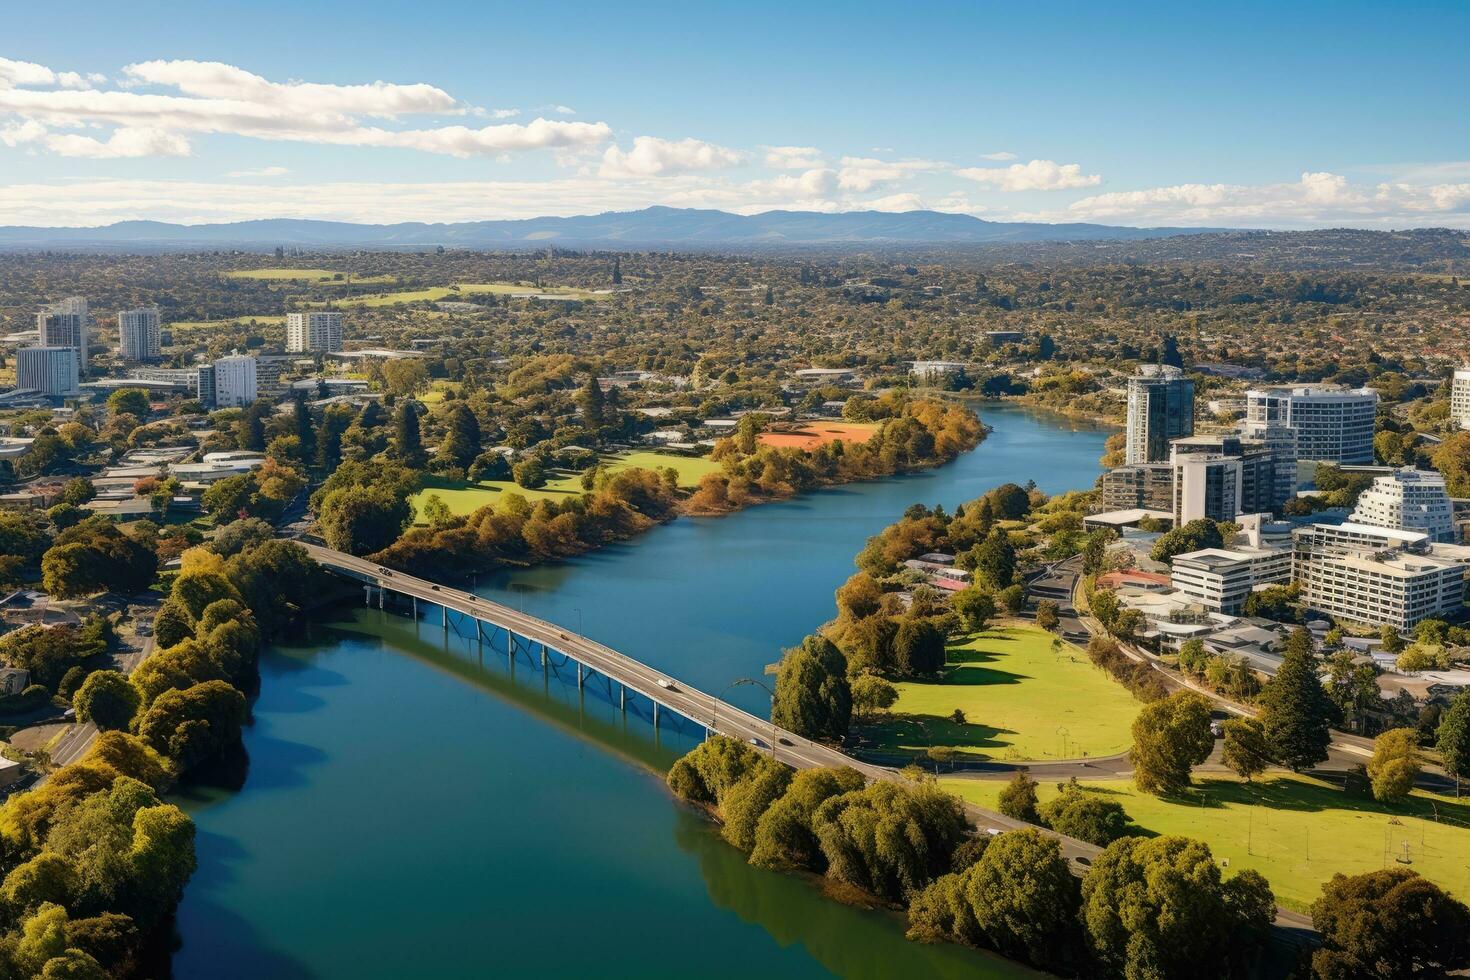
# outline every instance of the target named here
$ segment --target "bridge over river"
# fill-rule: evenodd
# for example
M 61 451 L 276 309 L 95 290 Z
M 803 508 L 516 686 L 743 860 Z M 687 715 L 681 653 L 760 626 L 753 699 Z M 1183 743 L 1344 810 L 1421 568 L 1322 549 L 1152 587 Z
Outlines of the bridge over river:
M 423 612 L 419 606 L 438 607 L 444 629 L 467 627 L 474 638 L 492 646 L 499 644 L 511 657 L 519 652 L 540 653 L 543 667 L 552 653 L 576 663 L 579 687 L 596 673 L 618 686 L 618 701 L 625 709 L 630 695 L 652 703 L 654 724 L 658 725 L 660 711 L 671 712 L 708 731 L 758 743 L 780 761 L 797 769 L 849 766 L 871 780 L 902 780 L 899 771 L 862 762 L 837 750 L 785 730 L 600 643 L 554 624 L 476 595 L 380 566 L 370 561 L 301 540 L 301 544 L 321 566 L 337 574 L 354 579 L 377 591 L 380 603 L 389 592 L 411 599 L 416 616 Z M 967 803 L 968 816 L 980 829 L 1001 831 L 1035 826 Z M 1065 855 L 1080 872 L 1100 850 L 1097 846 L 1058 834 Z

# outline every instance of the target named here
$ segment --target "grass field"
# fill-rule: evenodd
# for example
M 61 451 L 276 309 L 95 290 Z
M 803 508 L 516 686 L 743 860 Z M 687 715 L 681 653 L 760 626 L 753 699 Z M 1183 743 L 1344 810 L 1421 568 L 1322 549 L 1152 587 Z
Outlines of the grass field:
M 874 423 L 821 422 L 804 426 L 796 431 L 782 432 L 763 432 L 758 437 L 761 444 L 779 447 L 791 447 L 809 450 L 839 440 L 854 443 L 864 443 L 877 431 L 878 425 Z
M 463 299 L 479 294 L 516 295 L 540 295 L 571 300 L 598 300 L 608 298 L 611 294 L 567 287 L 543 287 L 538 290 L 535 286 L 504 283 L 488 283 L 484 284 L 461 284 L 456 287 L 430 287 L 422 289 L 398 291 L 343 298 L 336 303 L 340 306 L 354 306 L 375 307 L 423 301 L 433 302 Z
M 232 325 L 243 325 L 253 323 L 260 325 L 282 325 L 285 321 L 285 315 L 249 315 L 217 320 L 203 321 L 179 321 L 168 324 L 169 328 L 173 330 L 184 330 Z
M 418 515 L 431 494 L 439 496 L 454 515 L 467 515 L 486 505 L 492 505 L 509 493 L 516 493 L 533 502 L 544 499 L 558 500 L 583 493 L 580 473 L 557 470 L 542 488 L 531 490 L 520 487 L 512 481 L 484 481 L 474 484 L 429 477 L 423 490 L 410 499 Z M 678 472 L 680 487 L 693 488 L 706 473 L 719 470 L 719 464 L 702 458 L 685 457 L 654 452 L 633 452 L 603 460 L 604 468 L 614 471 L 632 468 L 660 469 L 671 466 Z
M 1091 665 L 1079 648 L 1065 643 L 1054 653 L 1053 635 L 1030 625 L 997 626 L 949 647 L 947 668 L 940 683 L 898 683 L 899 700 L 891 710 L 895 719 L 861 731 L 883 749 L 924 752 L 928 746 L 951 746 L 968 755 L 1005 760 L 1037 760 L 1104 756 L 1126 751 L 1131 743 L 1130 726 L 1140 704 L 1105 672 Z M 957 724 L 948 717 L 957 707 L 965 713 L 967 723 Z
M 385 275 L 375 276 L 356 276 L 334 270 L 318 269 L 268 268 L 252 270 L 239 270 L 226 273 L 229 278 L 269 281 L 298 281 L 332 285 L 389 284 L 395 281 L 394 277 Z
M 1232 872 L 1251 867 L 1267 877 L 1281 905 L 1304 911 L 1333 873 L 1356 874 L 1392 866 L 1407 853 L 1411 868 L 1463 899 L 1470 898 L 1470 802 L 1418 791 L 1400 807 L 1389 807 L 1345 794 L 1341 789 L 1314 778 L 1284 774 L 1269 775 L 1250 786 L 1232 777 L 1197 779 L 1197 786 L 1180 798 L 1162 799 L 1137 792 L 1127 779 L 1083 783 L 1117 800 L 1142 831 L 1154 834 L 1180 834 L 1207 841 L 1217 859 L 1228 859 Z M 950 778 L 940 781 L 947 789 L 977 804 L 993 807 L 1004 781 Z M 1054 785 L 1044 784 L 1038 790 L 1043 801 L 1057 795 Z M 1435 822 L 1435 814 L 1461 824 Z

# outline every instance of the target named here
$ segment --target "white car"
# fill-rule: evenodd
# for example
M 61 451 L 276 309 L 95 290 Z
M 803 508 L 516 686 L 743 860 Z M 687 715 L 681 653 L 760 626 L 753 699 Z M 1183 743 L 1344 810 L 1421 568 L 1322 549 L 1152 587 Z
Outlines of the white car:
M 667 679 L 663 678 L 659 678 L 657 681 L 658 686 L 667 690 L 675 690 L 673 683 Z

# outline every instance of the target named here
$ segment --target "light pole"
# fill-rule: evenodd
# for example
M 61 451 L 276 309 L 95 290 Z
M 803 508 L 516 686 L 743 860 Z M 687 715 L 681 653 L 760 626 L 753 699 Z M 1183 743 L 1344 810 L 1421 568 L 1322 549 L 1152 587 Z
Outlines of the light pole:
M 774 701 L 774 691 L 762 681 L 747 677 L 738 679 L 732 682 L 726 690 L 730 687 L 746 685 L 758 686 L 767 693 L 773 707 Z M 772 760 L 776 760 L 776 747 L 777 743 L 776 726 L 772 720 L 769 724 L 771 728 L 770 745 Z

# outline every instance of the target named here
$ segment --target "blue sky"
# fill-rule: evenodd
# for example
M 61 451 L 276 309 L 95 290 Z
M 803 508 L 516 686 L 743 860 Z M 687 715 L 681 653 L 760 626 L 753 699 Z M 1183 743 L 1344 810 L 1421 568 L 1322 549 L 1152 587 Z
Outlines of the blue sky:
M 595 212 L 657 203 L 734 210 L 934 207 L 998 219 L 1266 227 L 1470 225 L 1470 136 L 1463 99 L 1470 3 L 1139 4 L 811 4 L 326 2 L 10 4 L 0 17 L 0 224 L 99 224 L 130 217 L 197 222 L 287 215 L 360 221 L 449 220 Z

